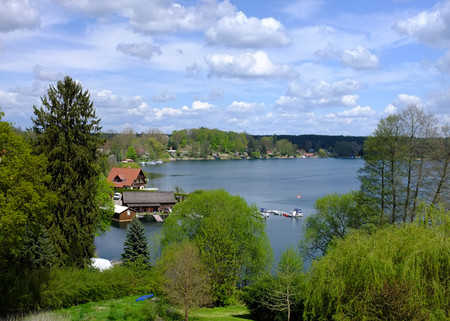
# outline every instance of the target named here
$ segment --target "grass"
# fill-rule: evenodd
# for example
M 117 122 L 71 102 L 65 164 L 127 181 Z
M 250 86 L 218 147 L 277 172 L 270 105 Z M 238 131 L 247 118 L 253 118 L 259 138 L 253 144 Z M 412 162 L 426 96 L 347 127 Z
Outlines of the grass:
M 150 301 L 146 301 L 134 302 L 138 296 L 130 296 L 119 299 L 92 302 L 75 306 L 69 308 L 29 315 L 23 318 L 16 318 L 8 321 L 39 321 L 44 320 L 59 321 L 74 320 L 78 321 L 93 320 L 148 320 L 148 316 L 155 311 Z M 248 309 L 244 306 L 229 306 L 231 307 L 203 308 L 193 309 L 190 314 L 189 320 L 194 321 L 205 321 L 209 320 L 220 321 L 246 321 L 251 320 Z

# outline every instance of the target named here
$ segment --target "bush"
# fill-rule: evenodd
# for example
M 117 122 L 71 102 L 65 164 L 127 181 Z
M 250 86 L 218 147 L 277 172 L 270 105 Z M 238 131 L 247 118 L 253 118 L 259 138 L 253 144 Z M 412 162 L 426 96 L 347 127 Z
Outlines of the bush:
M 371 236 L 360 233 L 355 233 L 335 243 L 326 256 L 312 264 L 308 277 L 305 296 L 305 318 L 309 320 L 331 319 L 336 320 L 446 320 L 450 318 L 450 279 L 449 230 L 412 224 L 404 227 L 391 227 L 380 230 Z
M 102 272 L 90 268 L 82 269 L 67 268 L 55 270 L 52 272 L 49 283 L 42 293 L 41 304 L 40 308 L 47 309 L 56 309 L 93 301 L 106 300 L 137 294 L 155 293 L 157 289 L 157 280 L 152 276 L 151 269 L 136 268 L 133 266 L 116 266 L 112 269 Z

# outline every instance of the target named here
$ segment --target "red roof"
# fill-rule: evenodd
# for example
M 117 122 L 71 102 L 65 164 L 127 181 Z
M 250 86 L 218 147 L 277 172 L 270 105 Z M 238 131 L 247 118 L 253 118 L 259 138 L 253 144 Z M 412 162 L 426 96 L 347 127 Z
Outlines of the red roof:
M 145 176 L 143 172 L 140 168 L 119 168 L 115 167 L 113 168 L 112 168 L 109 174 L 107 179 L 108 181 L 113 183 L 115 188 L 116 187 L 121 188 L 127 186 L 132 186 L 134 181 L 141 175 L 145 178 Z

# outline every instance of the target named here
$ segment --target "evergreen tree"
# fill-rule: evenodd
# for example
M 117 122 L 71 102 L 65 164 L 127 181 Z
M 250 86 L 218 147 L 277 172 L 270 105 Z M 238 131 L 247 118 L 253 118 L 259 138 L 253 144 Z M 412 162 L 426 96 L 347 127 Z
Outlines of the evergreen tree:
M 128 228 L 126 239 L 124 246 L 124 253 L 122 253 L 122 260 L 124 264 L 133 263 L 141 263 L 148 264 L 150 259 L 150 253 L 149 253 L 147 236 L 143 225 L 137 217 L 135 217 L 130 224 Z
M 69 77 L 65 77 L 63 81 L 59 81 L 55 87 L 51 85 L 46 96 L 41 99 L 42 107 L 34 107 L 33 131 L 36 135 L 35 152 L 46 156 L 48 160 L 47 172 L 52 176 L 47 186 L 56 194 L 58 199 L 51 212 L 52 218 L 47 227 L 50 239 L 54 245 L 59 263 L 65 265 L 82 266 L 87 263 L 94 253 L 94 238 L 98 222 L 100 209 L 95 199 L 98 189 L 98 178 L 100 173 L 98 149 L 101 143 L 99 136 L 100 126 L 88 91 L 83 91 L 82 86 Z

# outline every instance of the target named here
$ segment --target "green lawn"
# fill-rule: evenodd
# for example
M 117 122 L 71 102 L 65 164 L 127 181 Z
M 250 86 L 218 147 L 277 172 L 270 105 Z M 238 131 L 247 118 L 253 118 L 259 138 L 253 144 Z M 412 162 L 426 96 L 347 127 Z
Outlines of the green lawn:
M 68 308 L 26 317 L 23 321 L 48 320 L 56 321 L 75 320 L 148 320 L 148 316 L 154 313 L 155 305 L 152 305 L 150 301 L 145 301 L 135 302 L 136 296 L 131 296 L 120 299 L 88 303 Z M 209 320 L 226 321 L 230 321 L 251 320 L 248 310 L 245 306 L 230 306 L 232 307 L 206 308 L 201 308 L 193 310 L 190 314 L 189 320 L 196 321 L 205 321 Z

